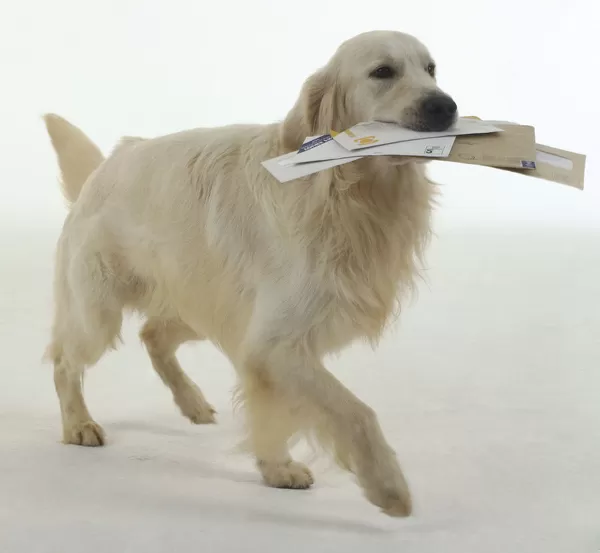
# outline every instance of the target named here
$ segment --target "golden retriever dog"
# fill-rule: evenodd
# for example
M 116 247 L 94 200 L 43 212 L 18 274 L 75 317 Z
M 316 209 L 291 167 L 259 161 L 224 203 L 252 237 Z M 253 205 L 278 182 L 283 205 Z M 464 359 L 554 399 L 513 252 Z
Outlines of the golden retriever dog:
M 369 157 L 281 185 L 261 165 L 262 161 L 298 149 L 306 137 L 343 130 L 359 122 L 371 120 L 394 122 L 416 130 L 447 130 L 457 119 L 456 103 L 436 85 L 434 61 L 424 46 L 412 36 L 388 30 L 361 34 L 343 43 L 326 65 L 306 80 L 296 103 L 281 123 L 190 130 L 152 139 L 124 138 L 107 159 L 80 130 L 55 114 L 44 117 L 58 159 L 64 192 L 71 206 L 56 248 L 54 323 L 47 355 L 53 363 L 65 444 L 103 446 L 106 434 L 87 409 L 82 390 L 83 372 L 119 341 L 124 310 L 137 312 L 147 318 L 140 334 L 155 370 L 169 388 L 180 411 L 194 423 L 214 423 L 214 411 L 197 385 L 184 373 L 174 354 L 182 342 L 209 340 L 223 351 L 236 369 L 248 433 L 246 442 L 267 485 L 282 488 L 309 488 L 314 480 L 308 468 L 290 457 L 291 438 L 310 436 L 356 477 L 367 499 L 390 516 L 409 516 L 412 508 L 411 495 L 395 454 L 383 434 L 374 412 L 324 368 L 322 359 L 361 338 L 374 344 L 413 286 L 429 234 L 434 185 L 425 175 L 424 165 L 407 158 Z

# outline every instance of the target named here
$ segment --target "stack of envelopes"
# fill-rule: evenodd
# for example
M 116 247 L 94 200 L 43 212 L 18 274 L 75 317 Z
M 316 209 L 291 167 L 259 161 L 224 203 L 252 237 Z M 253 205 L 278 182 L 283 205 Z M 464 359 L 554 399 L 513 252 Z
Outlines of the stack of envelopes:
M 402 156 L 427 158 L 435 160 L 487 166 L 519 173 L 583 189 L 586 156 L 536 143 L 535 131 L 532 126 L 496 121 L 483 121 L 473 117 L 464 117 L 459 119 L 453 127 L 443 132 L 426 132 L 414 131 L 393 123 L 377 122 L 360 123 L 340 133 L 333 132 L 317 137 L 307 137 L 299 150 L 262 162 L 263 166 L 280 182 L 287 182 L 368 156 Z

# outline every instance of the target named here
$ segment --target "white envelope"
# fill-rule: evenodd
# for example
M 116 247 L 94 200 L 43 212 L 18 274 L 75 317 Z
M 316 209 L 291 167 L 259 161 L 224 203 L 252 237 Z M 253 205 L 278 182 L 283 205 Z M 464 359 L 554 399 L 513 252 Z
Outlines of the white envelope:
M 333 139 L 347 150 L 354 152 L 370 147 L 399 142 L 409 141 L 419 139 L 430 139 L 438 137 L 483 134 L 503 131 L 499 128 L 480 120 L 465 118 L 459 118 L 456 124 L 446 131 L 434 132 L 423 132 L 410 130 L 394 123 L 372 122 L 360 123 L 343 132 L 336 135 Z
M 445 157 L 449 155 L 455 140 L 455 136 L 445 136 L 379 145 L 360 150 L 360 156 L 390 155 L 405 156 Z M 287 166 L 294 164 L 356 157 L 357 152 L 350 152 L 338 143 L 329 135 L 324 135 L 313 139 L 307 140 L 296 154 L 280 160 L 280 165 Z
M 336 166 L 351 162 L 365 156 L 356 156 L 333 160 L 320 161 L 308 163 L 294 164 L 286 166 L 281 164 L 281 162 L 296 155 L 295 151 L 269 160 L 261 162 L 264 168 L 268 170 L 279 182 L 283 183 L 310 175 L 311 174 Z M 311 140 L 311 138 L 307 138 L 305 142 Z
M 337 144 L 339 156 L 337 159 L 327 159 L 298 163 L 294 160 L 298 155 L 312 152 L 333 143 L 328 134 L 318 137 L 307 137 L 299 151 L 289 153 L 260 163 L 280 182 L 285 183 L 327 169 L 357 160 L 368 155 L 396 155 L 430 157 L 448 156 L 455 141 L 455 137 L 440 137 L 429 140 L 415 140 L 403 143 L 385 145 L 377 147 L 378 153 L 374 152 L 375 148 L 360 152 L 361 155 L 353 155 Z M 318 158 L 321 154 L 317 153 L 313 154 Z

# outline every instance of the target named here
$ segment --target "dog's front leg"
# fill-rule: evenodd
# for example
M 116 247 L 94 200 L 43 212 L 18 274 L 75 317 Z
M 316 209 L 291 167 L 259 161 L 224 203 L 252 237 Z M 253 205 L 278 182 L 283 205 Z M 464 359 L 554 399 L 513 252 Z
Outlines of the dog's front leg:
M 391 516 L 408 516 L 411 512 L 411 497 L 394 452 L 386 442 L 374 412 L 356 397 L 325 369 L 306 341 L 291 339 L 287 336 L 271 337 L 267 340 L 257 340 L 256 334 L 241 367 L 245 382 L 245 390 L 249 409 L 251 442 L 254 446 L 259 468 L 269 484 L 269 470 L 280 469 L 292 463 L 287 450 L 287 438 L 297 430 L 314 430 L 326 448 L 333 449 L 339 462 L 355 473 L 367 499 Z M 290 481 L 307 482 L 301 477 L 289 475 Z M 252 385 L 258 385 L 265 395 L 252 390 Z M 255 419 L 254 409 L 264 416 Z M 302 470 L 294 463 L 294 473 Z
M 299 415 L 273 385 L 273 382 L 263 370 L 248 363 L 243 369 L 242 387 L 241 391 L 244 405 L 248 430 L 248 445 L 256 459 L 257 465 L 267 485 L 278 488 L 303 489 L 310 487 L 313 483 L 312 474 L 306 466 L 293 460 L 290 454 L 288 444 L 291 437 L 298 432 L 303 422 Z

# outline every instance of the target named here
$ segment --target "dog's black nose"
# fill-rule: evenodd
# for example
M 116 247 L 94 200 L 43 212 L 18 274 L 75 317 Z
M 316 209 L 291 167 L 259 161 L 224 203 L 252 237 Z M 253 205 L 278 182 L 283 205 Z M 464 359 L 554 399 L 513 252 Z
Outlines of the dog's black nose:
M 436 94 L 427 97 L 423 100 L 421 108 L 422 117 L 425 127 L 430 131 L 443 131 L 449 128 L 455 121 L 457 110 L 457 105 L 451 97 L 443 94 Z

